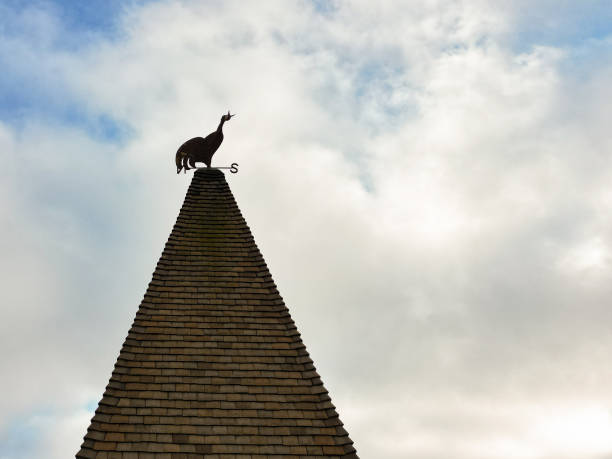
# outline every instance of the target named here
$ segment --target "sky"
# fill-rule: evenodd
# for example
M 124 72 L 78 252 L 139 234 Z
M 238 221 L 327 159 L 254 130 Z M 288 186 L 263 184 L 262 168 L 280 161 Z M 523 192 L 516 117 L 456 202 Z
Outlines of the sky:
M 180 207 L 191 177 L 175 174 L 174 153 L 184 140 L 213 131 L 226 110 L 239 114 L 224 126 L 225 140 L 212 165 L 240 164 L 240 172 L 226 178 L 361 458 L 476 459 L 612 459 L 612 307 L 612 111 L 612 10 L 608 1 L 488 1 L 432 0 L 410 1 L 28 1 L 0 1 L 0 250 L 0 459 L 63 458 L 76 454 Z

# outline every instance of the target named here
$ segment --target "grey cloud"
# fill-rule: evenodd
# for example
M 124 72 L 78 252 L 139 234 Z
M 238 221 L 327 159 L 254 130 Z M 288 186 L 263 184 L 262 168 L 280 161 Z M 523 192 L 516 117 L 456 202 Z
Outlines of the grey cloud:
M 1 174 L 7 222 L 1 231 L 5 246 L 3 311 L 11 319 L 2 330 L 3 348 L 13 350 L 4 367 L 13 377 L 2 381 L 4 426 L 51 400 L 56 412 L 40 440 L 56 458 L 75 453 L 88 421 L 84 406 L 101 395 L 116 355 L 180 205 L 188 180 L 172 171 L 172 154 L 181 140 L 211 130 L 220 112 L 229 108 L 240 114 L 227 129 L 224 146 L 214 160 L 241 163 L 241 173 L 227 178 L 334 401 L 362 457 L 423 457 L 492 458 L 603 457 L 611 451 L 610 376 L 605 370 L 612 343 L 609 336 L 611 194 L 606 77 L 611 69 L 592 61 L 592 76 L 579 81 L 564 64 L 572 60 L 572 48 L 536 47 L 516 55 L 505 40 L 517 24 L 513 11 L 491 9 L 484 3 L 443 2 L 398 13 L 392 5 L 344 4 L 323 16 L 299 4 L 271 3 L 259 8 L 228 3 L 220 9 L 189 2 L 152 4 L 128 11 L 122 38 L 61 55 L 61 87 L 93 113 L 104 113 L 131 126 L 130 138 L 111 146 L 73 129 L 27 123 L 19 129 L 3 124 L 0 148 L 12 166 Z M 50 69 L 55 53 L 48 50 L 39 56 L 42 70 Z M 28 170 L 11 161 L 18 156 L 32 159 Z M 66 440 L 61 444 L 50 440 L 58 429 Z M 381 72 L 367 80 L 368 64 Z M 23 36 L 20 47 L 32 46 Z

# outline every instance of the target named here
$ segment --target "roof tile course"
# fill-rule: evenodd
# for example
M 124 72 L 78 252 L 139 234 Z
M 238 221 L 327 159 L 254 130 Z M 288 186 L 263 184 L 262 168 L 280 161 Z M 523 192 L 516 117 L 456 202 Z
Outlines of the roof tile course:
M 158 459 L 300 457 L 357 457 L 355 450 L 319 377 L 245 221 L 240 212 L 222 172 L 214 169 L 199 169 L 195 173 L 178 217 L 120 353 L 110 380 L 86 434 L 77 458 L 116 459 Z

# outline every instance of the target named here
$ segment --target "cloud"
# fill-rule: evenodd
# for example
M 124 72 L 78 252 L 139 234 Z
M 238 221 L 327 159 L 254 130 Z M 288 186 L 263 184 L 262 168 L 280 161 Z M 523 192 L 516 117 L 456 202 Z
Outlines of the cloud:
M 610 32 L 600 29 L 564 36 L 556 25 L 543 35 L 520 32 L 534 29 L 534 21 L 521 13 L 522 2 L 495 9 L 486 2 L 426 1 L 416 7 L 410 3 L 333 2 L 328 9 L 308 2 L 206 3 L 168 1 L 135 5 L 116 13 L 112 37 L 101 33 L 75 47 L 62 46 L 63 40 L 75 37 L 54 9 L 37 6 L 10 17 L 21 27 L 6 29 L 0 57 L 7 69 L 1 94 L 16 93 L 1 109 L 0 150 L 5 160 L 0 182 L 4 212 L 1 230 L 3 291 L 2 386 L 0 437 L 12 438 L 16 425 L 25 425 L 34 449 L 58 458 L 75 453 L 88 424 L 87 406 L 99 397 L 183 197 L 189 180 L 175 176 L 171 157 L 182 140 L 214 129 L 222 110 L 237 111 L 215 162 L 239 162 L 241 173 L 227 178 L 321 374 L 362 457 L 405 457 L 510 458 L 600 458 L 610 454 L 610 378 L 605 369 L 612 344 L 608 331 L 612 206 L 608 96 L 611 67 L 598 57 L 610 54 Z M 0 458 L 21 458 L 32 452 L 0 446 Z M 551 15 L 560 24 L 575 25 L 565 7 Z M 543 1 L 532 6 L 536 16 L 548 8 Z

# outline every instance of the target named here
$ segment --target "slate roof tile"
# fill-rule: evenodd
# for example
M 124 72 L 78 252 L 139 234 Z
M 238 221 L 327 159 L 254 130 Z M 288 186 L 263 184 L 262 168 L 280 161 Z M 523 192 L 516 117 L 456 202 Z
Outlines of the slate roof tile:
M 180 212 L 119 355 L 109 382 L 86 434 L 78 458 L 115 459 L 161 459 L 298 457 L 358 457 L 314 366 L 222 173 L 213 169 L 196 170 Z

